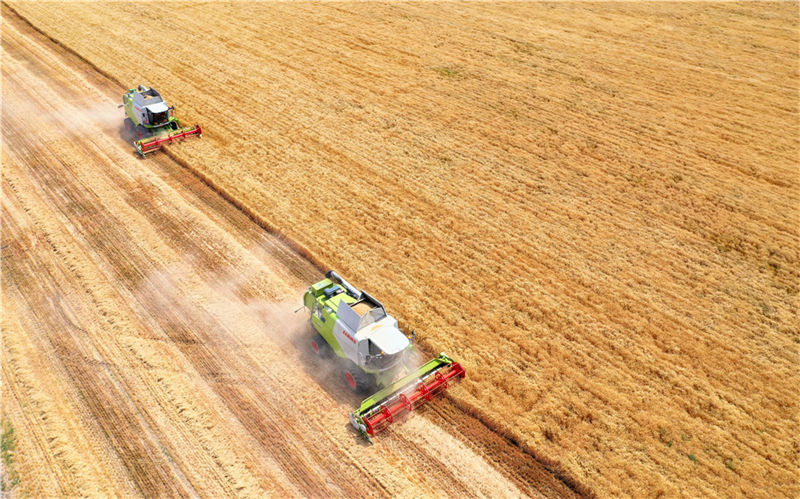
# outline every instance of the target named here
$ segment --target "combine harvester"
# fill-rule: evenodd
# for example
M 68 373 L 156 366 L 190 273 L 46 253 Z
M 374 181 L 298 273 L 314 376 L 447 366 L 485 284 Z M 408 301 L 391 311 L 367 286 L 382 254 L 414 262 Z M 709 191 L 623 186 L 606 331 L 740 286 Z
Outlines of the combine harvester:
M 174 115 L 174 106 L 169 107 L 157 90 L 140 85 L 135 89 L 131 89 L 121 97 L 123 102 L 119 107 L 124 107 L 126 116 L 124 123 L 125 130 L 129 135 L 138 139 L 133 143 L 141 157 L 160 148 L 165 144 L 193 135 L 202 136 L 202 131 L 199 125 L 192 127 L 182 127 L 180 122 Z
M 304 307 L 310 311 L 312 326 L 317 333 L 311 343 L 314 353 L 324 358 L 338 357 L 343 365 L 344 378 L 352 391 L 360 393 L 378 391 L 364 400 L 359 408 L 350 414 L 351 424 L 368 439 L 408 413 L 445 391 L 451 382 L 465 377 L 465 371 L 458 363 L 443 353 L 418 368 L 410 366 L 414 334 L 409 337 L 399 330 L 397 320 L 387 314 L 383 305 L 365 292 L 357 290 L 333 271 L 328 271 L 325 279 L 311 286 L 304 295 Z

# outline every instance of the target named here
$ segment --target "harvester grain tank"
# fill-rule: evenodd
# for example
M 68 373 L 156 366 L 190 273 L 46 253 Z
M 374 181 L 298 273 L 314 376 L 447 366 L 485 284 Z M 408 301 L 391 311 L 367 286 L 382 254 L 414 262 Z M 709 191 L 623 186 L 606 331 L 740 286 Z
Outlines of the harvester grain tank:
M 352 391 L 359 393 L 376 392 L 364 400 L 358 409 L 350 413 L 351 424 L 368 439 L 401 417 L 443 393 L 454 381 L 465 377 L 465 371 L 458 363 L 443 353 L 419 367 L 412 366 L 413 334 L 409 337 L 399 329 L 397 320 L 388 314 L 380 302 L 364 291 L 357 289 L 333 271 L 328 271 L 325 279 L 312 285 L 304 295 L 304 305 L 310 312 L 310 322 L 316 334 L 311 341 L 311 347 L 316 354 L 327 359 L 336 358 L 340 362 L 343 379 Z
M 157 90 L 140 85 L 135 89 L 131 89 L 122 96 L 122 104 L 118 107 L 124 107 L 126 117 L 124 121 L 124 127 L 129 136 L 135 138 L 133 143 L 141 157 L 160 148 L 164 145 L 194 135 L 202 138 L 202 130 L 198 124 L 191 127 L 183 127 L 178 119 L 174 114 L 174 106 L 169 106 Z

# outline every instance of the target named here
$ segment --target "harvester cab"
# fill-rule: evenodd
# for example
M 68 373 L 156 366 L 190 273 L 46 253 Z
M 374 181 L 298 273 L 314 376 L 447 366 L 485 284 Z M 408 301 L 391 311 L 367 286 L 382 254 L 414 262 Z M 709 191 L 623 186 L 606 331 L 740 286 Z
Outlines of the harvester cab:
M 325 279 L 311 286 L 304 295 L 304 306 L 310 311 L 310 322 L 316 333 L 310 344 L 314 352 L 324 358 L 338 357 L 342 366 L 343 378 L 352 391 L 362 393 L 378 391 L 363 401 L 359 409 L 350 414 L 351 424 L 367 438 L 382 430 L 402 415 L 413 410 L 448 388 L 449 380 L 463 378 L 465 373 L 462 367 L 444 354 L 419 367 L 413 366 L 413 334 L 409 338 L 399 329 L 397 320 L 388 314 L 380 302 L 362 290 L 358 290 L 333 271 L 328 271 Z
M 163 145 L 193 135 L 202 136 L 202 131 L 199 125 L 192 127 L 183 127 L 178 119 L 174 114 L 174 106 L 169 107 L 157 90 L 140 85 L 135 89 L 131 89 L 121 97 L 123 104 L 119 107 L 124 107 L 126 117 L 124 121 L 124 126 L 127 133 L 134 138 L 134 145 L 141 156 L 159 149 Z

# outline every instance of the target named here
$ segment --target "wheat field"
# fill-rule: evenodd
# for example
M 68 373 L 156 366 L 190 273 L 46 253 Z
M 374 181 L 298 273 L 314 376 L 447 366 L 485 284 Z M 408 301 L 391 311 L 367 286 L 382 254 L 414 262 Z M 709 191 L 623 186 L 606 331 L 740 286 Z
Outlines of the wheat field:
M 276 231 L 319 268 L 329 267 L 381 299 L 431 354 L 442 350 L 461 361 L 469 373 L 452 403 L 507 437 L 589 495 L 798 496 L 798 266 L 800 235 L 798 12 L 796 3 L 345 3 L 8 3 L 14 12 L 122 88 L 152 83 L 175 105 L 185 122 L 203 125 L 204 140 L 169 148 L 166 154 L 193 171 L 265 227 Z
M 333 365 L 317 361 L 311 353 L 308 317 L 294 312 L 303 289 L 321 273 L 278 236 L 267 231 L 165 153 L 140 161 L 120 134 L 117 85 L 3 6 L 2 49 L 2 342 L 2 466 L 0 472 L 3 496 L 126 496 L 265 497 L 479 495 L 575 497 L 581 488 L 559 475 L 560 470 L 537 460 L 445 397 L 421 410 L 399 430 L 382 434 L 379 445 L 371 446 L 347 423 L 347 413 L 361 400 L 345 388 L 343 378 Z

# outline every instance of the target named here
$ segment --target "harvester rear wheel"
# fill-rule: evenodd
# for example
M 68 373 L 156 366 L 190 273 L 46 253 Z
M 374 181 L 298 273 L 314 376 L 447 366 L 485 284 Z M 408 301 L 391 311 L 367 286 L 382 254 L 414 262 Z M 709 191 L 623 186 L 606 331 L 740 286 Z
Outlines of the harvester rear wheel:
M 375 383 L 373 377 L 359 368 L 352 361 L 348 361 L 343 370 L 345 381 L 350 390 L 358 394 L 371 393 L 375 388 Z
M 321 358 L 326 359 L 331 357 L 333 352 L 332 349 L 328 343 L 320 334 L 316 334 L 311 341 L 311 347 L 313 353 Z

